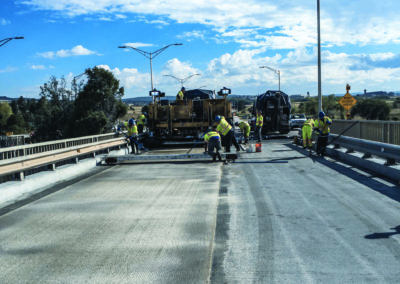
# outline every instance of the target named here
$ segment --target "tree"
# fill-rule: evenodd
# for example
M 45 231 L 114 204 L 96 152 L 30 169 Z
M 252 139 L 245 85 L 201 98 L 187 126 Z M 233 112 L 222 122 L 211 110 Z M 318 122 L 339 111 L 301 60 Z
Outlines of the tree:
M 127 106 L 122 102 L 122 98 L 124 95 L 124 88 L 119 86 L 119 82 L 110 71 L 108 71 L 102 68 L 95 67 L 91 69 L 86 69 L 85 73 L 88 79 L 82 90 L 78 94 L 78 96 L 75 101 L 75 116 L 74 114 L 75 124 L 74 135 L 76 136 L 80 134 L 82 129 L 84 129 L 88 127 L 87 123 L 92 123 L 90 134 L 99 134 L 111 129 L 116 120 L 127 113 Z
M 10 117 L 12 113 L 12 109 L 10 105 L 8 103 L 4 102 L 5 103 L 0 103 L 0 133 L 2 133 L 6 131 L 7 121 L 9 117 Z
M 389 120 L 390 118 L 390 105 L 385 102 L 386 101 L 375 99 L 366 99 L 359 102 L 351 109 L 351 116 L 354 117 L 355 115 L 359 115 L 364 118 L 368 120 Z
M 12 132 L 15 134 L 22 134 L 26 132 L 27 126 L 25 121 L 21 114 L 11 114 L 7 120 L 7 124 L 6 127 L 7 131 Z

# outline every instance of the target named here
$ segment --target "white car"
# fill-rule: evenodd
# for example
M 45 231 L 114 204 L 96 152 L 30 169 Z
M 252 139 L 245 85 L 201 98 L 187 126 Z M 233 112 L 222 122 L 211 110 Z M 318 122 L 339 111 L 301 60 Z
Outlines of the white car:
M 290 124 L 291 128 L 291 129 L 296 128 L 300 128 L 302 127 L 304 123 L 307 119 L 305 115 L 306 114 L 291 114 Z

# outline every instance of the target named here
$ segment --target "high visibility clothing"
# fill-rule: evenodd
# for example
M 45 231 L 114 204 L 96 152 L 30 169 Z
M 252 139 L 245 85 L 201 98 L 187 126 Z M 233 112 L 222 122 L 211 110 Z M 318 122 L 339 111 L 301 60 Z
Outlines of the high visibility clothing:
M 144 125 L 145 124 L 146 116 L 143 114 L 139 116 L 137 120 L 137 121 L 138 126 L 139 124 L 143 124 Z
M 210 131 L 206 133 L 204 137 L 204 141 L 207 142 L 211 139 L 220 139 L 220 135 L 215 131 Z
M 256 126 L 263 126 L 263 118 L 262 114 L 258 114 L 260 115 L 257 115 Z
M 176 100 L 183 100 L 184 96 L 183 92 L 180 90 L 176 96 Z
M 134 136 L 138 134 L 137 126 L 136 124 L 129 126 L 128 122 L 125 122 L 124 125 L 128 131 L 128 136 Z
M 302 131 L 303 145 L 305 147 L 311 147 L 312 145 L 312 138 L 311 140 L 312 133 L 312 129 L 314 125 L 314 121 L 313 119 L 309 119 L 305 121 L 302 127 Z
M 226 121 L 224 117 L 221 117 L 221 119 L 218 125 L 216 130 L 222 134 L 223 136 L 227 135 L 227 134 L 232 128 L 232 126 Z
M 332 122 L 330 118 L 325 116 L 323 119 L 319 119 L 319 118 L 314 121 L 314 128 L 318 128 L 322 133 L 319 133 L 325 135 L 329 133 L 330 133 L 330 125 Z
M 248 137 L 250 133 L 250 125 L 246 122 L 242 121 L 239 123 L 239 127 L 242 132 L 246 138 L 247 137 Z

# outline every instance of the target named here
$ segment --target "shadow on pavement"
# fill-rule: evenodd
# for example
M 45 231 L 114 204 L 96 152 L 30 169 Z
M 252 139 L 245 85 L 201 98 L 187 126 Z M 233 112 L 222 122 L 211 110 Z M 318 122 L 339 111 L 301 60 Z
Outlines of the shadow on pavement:
M 395 230 L 395 232 L 389 232 L 375 233 L 364 236 L 365 239 L 378 239 L 389 238 L 391 236 L 396 235 L 400 235 L 400 224 L 399 226 L 392 228 L 391 229 L 391 230 Z

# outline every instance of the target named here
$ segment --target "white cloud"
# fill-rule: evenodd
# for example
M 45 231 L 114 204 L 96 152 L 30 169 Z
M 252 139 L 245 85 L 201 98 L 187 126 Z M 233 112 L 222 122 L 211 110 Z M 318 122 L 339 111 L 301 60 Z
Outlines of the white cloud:
M 14 72 L 18 70 L 18 68 L 9 66 L 7 67 L 3 68 L 5 69 L 0 69 L 0 73 L 5 73 Z
M 32 65 L 31 68 L 33 70 L 43 70 L 54 69 L 55 67 L 51 65 L 50 66 L 40 65 Z
M 12 23 L 8 20 L 3 18 L 0 18 L 0 25 L 3 26 L 11 24 Z
M 51 51 L 40 53 L 37 54 L 42 57 L 51 59 L 57 57 L 63 57 L 82 56 L 90 55 L 94 54 L 99 55 L 94 51 L 92 51 L 86 48 L 81 45 L 78 45 L 68 50 L 61 49 L 63 50 L 55 51 Z

